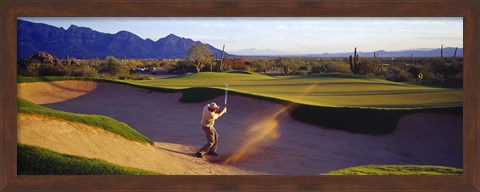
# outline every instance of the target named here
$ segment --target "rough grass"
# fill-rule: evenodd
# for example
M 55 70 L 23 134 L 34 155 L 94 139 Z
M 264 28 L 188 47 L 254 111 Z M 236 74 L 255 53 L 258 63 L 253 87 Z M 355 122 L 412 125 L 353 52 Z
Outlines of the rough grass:
M 42 148 L 30 145 L 18 144 L 17 147 L 17 174 L 20 175 L 160 175 L 159 173 L 133 168 L 121 166 L 97 159 L 86 158 L 77 156 L 63 154 Z
M 369 165 L 365 166 L 362 166 L 343 169 L 330 172 L 321 175 L 463 175 L 463 170 L 458 168 L 439 166 L 433 166 L 411 165 Z
M 68 121 L 77 122 L 101 128 L 111 132 L 119 135 L 129 140 L 135 141 L 143 143 L 148 143 L 153 144 L 153 142 L 126 124 L 115 120 L 109 117 L 97 115 L 78 114 L 56 110 L 44 107 L 20 98 L 17 98 L 17 109 L 18 113 L 22 113 L 37 114 L 44 115 L 61 119 Z

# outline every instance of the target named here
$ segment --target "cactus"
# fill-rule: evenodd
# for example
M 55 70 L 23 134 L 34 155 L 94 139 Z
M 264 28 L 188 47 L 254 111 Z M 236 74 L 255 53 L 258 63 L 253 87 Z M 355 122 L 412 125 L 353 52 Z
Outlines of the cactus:
M 354 51 L 354 55 L 353 58 L 351 54 L 349 57 L 349 60 L 350 68 L 352 72 L 352 73 L 357 74 L 358 74 L 360 66 L 359 68 L 359 64 L 360 65 L 359 61 L 359 57 L 357 53 L 357 48 L 355 47 Z
M 223 45 L 222 52 L 221 60 L 220 67 L 220 71 L 223 71 L 224 69 L 224 65 L 223 67 L 224 63 L 224 51 L 225 45 Z
M 456 47 L 453 57 L 453 62 L 455 65 L 456 61 L 456 55 L 458 47 Z
M 71 60 L 68 53 L 67 54 L 67 65 L 70 66 L 71 62 Z
M 443 60 L 443 45 L 441 45 L 441 60 Z

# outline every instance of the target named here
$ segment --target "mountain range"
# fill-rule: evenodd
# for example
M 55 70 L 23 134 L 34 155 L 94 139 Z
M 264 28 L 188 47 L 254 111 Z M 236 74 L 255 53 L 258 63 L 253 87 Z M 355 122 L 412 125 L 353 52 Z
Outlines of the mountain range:
M 286 55 L 286 53 L 270 49 L 264 49 L 248 48 L 250 49 L 245 49 L 233 51 L 229 51 L 233 54 L 237 55 L 252 56 L 265 55 L 269 56 L 282 55 Z
M 70 57 L 81 59 L 101 58 L 102 59 L 108 56 L 114 56 L 118 58 L 138 59 L 153 58 L 186 58 L 189 48 L 194 44 L 202 42 L 178 36 L 171 34 L 156 41 L 149 39 L 143 39 L 133 33 L 126 31 L 122 31 L 112 34 L 99 32 L 89 28 L 72 25 L 67 29 L 57 27 L 45 24 L 26 21 L 22 20 L 17 20 L 17 58 L 25 58 L 30 56 L 39 52 L 46 52 L 53 55 L 58 58 L 63 59 Z M 221 57 L 222 51 L 212 46 L 207 44 L 210 51 L 215 55 Z M 228 57 L 232 55 L 225 53 Z
M 57 27 L 41 23 L 35 23 L 23 20 L 17 20 L 17 59 L 29 57 L 39 52 L 46 52 L 53 55 L 58 58 L 63 59 L 70 57 L 81 59 L 89 59 L 98 58 L 102 59 L 108 56 L 114 56 L 118 58 L 138 59 L 157 58 L 186 58 L 189 49 L 193 44 L 202 43 L 202 42 L 179 36 L 172 34 L 154 41 L 150 39 L 143 39 L 133 33 L 126 31 L 122 31 L 112 34 L 99 32 L 89 28 L 72 25 L 67 29 Z M 307 54 L 289 55 L 275 50 L 269 49 L 260 50 L 253 48 L 235 51 L 230 54 L 225 51 L 225 55 L 229 57 L 235 56 L 240 57 L 277 57 L 281 56 L 286 57 L 348 57 L 353 54 L 353 47 L 352 52 L 313 54 Z M 387 51 L 381 50 L 375 52 L 381 57 L 423 57 L 440 57 L 441 48 L 433 49 L 423 48 L 421 49 L 415 49 L 396 51 Z M 444 57 L 452 57 L 456 48 L 448 47 L 443 50 Z M 208 44 L 207 44 L 210 51 L 215 55 L 221 57 L 222 51 Z M 373 52 L 363 52 L 359 48 L 358 56 L 365 57 L 373 57 Z M 463 57 L 463 48 L 458 48 L 456 57 Z
M 295 57 L 318 58 L 331 58 L 348 57 L 354 53 L 352 52 L 331 53 L 315 54 L 298 54 L 294 55 L 290 54 L 286 54 L 275 50 L 268 49 L 262 50 L 258 50 L 253 48 L 241 50 L 231 52 L 237 55 L 242 55 L 242 57 L 256 58 L 269 57 Z M 441 49 L 423 48 L 418 49 L 411 49 L 395 51 L 391 51 L 379 50 L 374 52 L 380 57 L 436 57 L 441 57 Z M 456 48 L 448 47 L 443 49 L 443 57 L 453 57 Z M 361 57 L 373 57 L 373 52 L 362 52 L 360 51 L 356 53 Z M 456 55 L 456 57 L 463 57 L 463 48 L 458 48 Z
M 421 48 L 423 49 L 412 49 L 396 51 L 390 51 L 380 50 L 374 52 L 380 57 L 411 57 L 409 56 L 418 57 L 441 57 L 441 48 L 433 49 Z M 304 57 L 348 57 L 353 54 L 353 50 L 352 52 L 336 53 L 313 54 L 301 55 Z M 456 48 L 452 47 L 443 48 L 443 57 L 453 57 Z M 362 52 L 360 51 L 356 53 L 361 57 L 373 57 L 373 52 Z M 458 48 L 456 55 L 456 57 L 463 57 L 463 48 Z

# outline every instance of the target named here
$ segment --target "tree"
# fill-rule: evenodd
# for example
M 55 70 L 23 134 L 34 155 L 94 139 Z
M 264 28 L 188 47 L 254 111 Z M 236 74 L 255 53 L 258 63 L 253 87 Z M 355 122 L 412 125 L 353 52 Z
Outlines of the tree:
M 204 44 L 195 44 L 190 47 L 188 55 L 188 59 L 195 67 L 198 74 L 202 68 L 206 65 L 207 65 L 211 62 L 212 62 L 213 55 L 212 54 L 208 48 L 208 45 Z
M 104 72 L 111 74 L 114 77 L 124 77 L 129 75 L 129 69 L 126 65 L 121 63 L 118 59 L 113 56 L 108 56 L 105 60 L 104 68 Z
M 274 61 L 271 59 L 262 58 L 260 59 L 254 59 L 251 61 L 252 65 L 256 72 L 260 72 L 264 73 L 271 69 L 274 65 Z
M 276 66 L 281 68 L 284 75 L 289 75 L 294 73 L 299 70 L 299 68 L 301 64 L 299 62 L 301 61 L 295 61 L 294 59 L 290 58 L 280 58 L 275 61 Z

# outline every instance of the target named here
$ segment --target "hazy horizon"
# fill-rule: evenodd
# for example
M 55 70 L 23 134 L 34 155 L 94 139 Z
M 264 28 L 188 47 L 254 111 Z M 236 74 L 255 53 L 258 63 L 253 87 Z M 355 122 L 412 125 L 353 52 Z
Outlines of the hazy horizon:
M 114 34 L 120 31 L 128 31 L 137 35 L 143 39 L 150 39 L 154 41 L 171 34 L 210 44 L 220 50 L 225 43 L 225 51 L 233 54 L 254 49 L 263 54 L 315 54 L 351 52 L 355 46 L 362 52 L 368 52 L 381 50 L 392 51 L 429 48 L 452 47 L 463 48 L 463 17 L 383 17 L 357 18 L 344 17 L 340 18 L 330 17 L 261 17 L 206 17 L 202 18 L 194 17 L 98 17 L 20 17 L 19 19 L 38 23 L 42 23 L 66 29 L 73 25 L 90 28 L 96 31 Z

